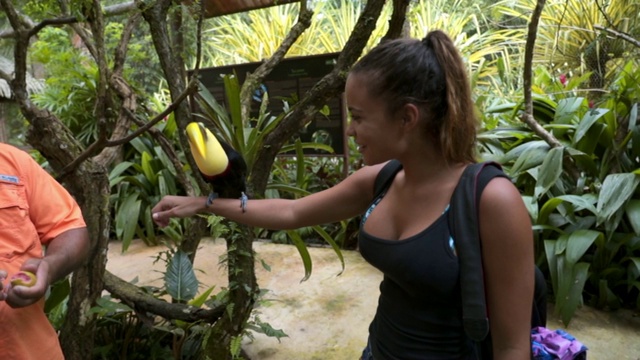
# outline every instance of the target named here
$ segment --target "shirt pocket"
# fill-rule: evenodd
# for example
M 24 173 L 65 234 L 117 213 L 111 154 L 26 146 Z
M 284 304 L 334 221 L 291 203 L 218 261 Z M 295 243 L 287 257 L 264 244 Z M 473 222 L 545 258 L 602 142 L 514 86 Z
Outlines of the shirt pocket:
M 33 224 L 29 216 L 29 208 L 26 196 L 24 185 L 20 184 L 10 183 L 0 180 L 0 260 L 8 262 L 28 252 L 37 246 L 37 233 Z

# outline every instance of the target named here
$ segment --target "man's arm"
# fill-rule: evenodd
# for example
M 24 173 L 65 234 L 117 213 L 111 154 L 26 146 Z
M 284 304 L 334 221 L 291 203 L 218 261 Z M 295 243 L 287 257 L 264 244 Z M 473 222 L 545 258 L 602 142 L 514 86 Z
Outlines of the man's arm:
M 21 267 L 21 271 L 29 271 L 36 274 L 37 282 L 33 287 L 17 286 L 8 288 L 6 301 L 10 306 L 15 308 L 27 306 L 36 302 L 44 296 L 49 286 L 58 280 L 63 278 L 77 268 L 87 259 L 90 247 L 87 228 L 83 227 L 64 231 L 50 241 L 46 249 L 45 255 L 43 259 L 32 258 L 25 261 Z
M 60 234 L 49 243 L 46 249 L 43 261 L 47 263 L 49 268 L 48 281 L 51 284 L 58 280 L 63 278 L 79 267 L 87 258 L 89 253 L 90 245 L 88 232 L 86 228 L 78 228 L 66 231 Z

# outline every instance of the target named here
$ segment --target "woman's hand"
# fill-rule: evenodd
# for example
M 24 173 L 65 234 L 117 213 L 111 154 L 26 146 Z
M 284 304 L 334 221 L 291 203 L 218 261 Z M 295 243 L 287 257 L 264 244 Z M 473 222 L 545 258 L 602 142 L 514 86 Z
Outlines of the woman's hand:
M 206 197 L 174 196 L 165 196 L 160 202 L 153 207 L 152 212 L 152 216 L 155 223 L 159 226 L 164 227 L 168 225 L 171 218 L 183 218 L 193 216 L 203 211 L 206 207 Z

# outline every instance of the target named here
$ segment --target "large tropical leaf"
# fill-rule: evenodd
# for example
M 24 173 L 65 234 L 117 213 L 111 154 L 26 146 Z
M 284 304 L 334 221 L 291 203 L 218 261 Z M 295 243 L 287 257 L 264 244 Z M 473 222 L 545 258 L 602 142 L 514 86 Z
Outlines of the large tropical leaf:
M 325 241 L 330 245 L 335 252 L 339 259 L 341 263 L 342 271 L 340 272 L 341 274 L 343 270 L 344 272 L 345 265 L 344 258 L 341 251 L 339 246 L 338 245 L 334 240 L 322 227 L 318 226 L 313 226 L 313 228 L 323 239 Z
M 563 195 L 548 199 L 542 207 L 537 218 L 537 223 L 542 224 L 547 223 L 549 217 L 558 206 L 563 203 L 570 203 L 574 207 L 573 211 L 576 212 L 584 209 L 589 211 L 595 215 L 597 214 L 597 210 L 594 205 L 597 200 L 596 197 L 591 194 L 585 194 L 581 195 Z
M 580 229 L 570 234 L 567 242 L 566 255 L 566 264 L 571 266 L 577 263 L 596 240 L 599 237 L 603 238 L 604 236 L 601 232 L 584 229 Z
M 556 298 L 557 311 L 561 316 L 561 318 L 565 326 L 569 325 L 571 319 L 578 308 L 583 302 L 583 297 L 582 295 L 585 283 L 588 277 L 588 275 L 590 264 L 582 262 L 577 264 L 564 272 L 561 282 L 559 286 L 560 292 Z M 558 302 L 559 298 L 563 301 Z
M 636 236 L 640 236 L 640 200 L 636 199 L 632 199 L 627 203 L 626 210 L 626 214 L 633 229 Z
M 195 275 L 192 264 L 187 254 L 180 250 L 174 254 L 169 263 L 164 277 L 167 293 L 173 298 L 179 301 L 188 301 L 194 298 L 197 294 L 199 283 Z
M 536 184 L 534 196 L 536 198 L 545 193 L 556 183 L 562 174 L 562 168 L 563 147 L 558 147 L 550 150 L 542 164 L 538 173 L 539 175 Z
M 600 192 L 597 206 L 598 214 L 597 219 L 599 225 L 611 219 L 618 210 L 622 208 L 625 204 L 632 196 L 640 180 L 636 174 L 630 173 L 624 174 L 611 174 L 606 177 L 602 185 Z
M 606 109 L 594 109 L 587 112 L 579 123 L 575 134 L 573 138 L 573 144 L 577 144 L 586 134 L 595 122 L 599 119 L 610 110 Z
M 305 272 L 304 276 L 301 280 L 301 282 L 306 281 L 310 276 L 312 272 L 312 263 L 311 259 L 310 254 L 306 245 L 303 240 L 297 232 L 292 230 L 286 230 L 287 234 L 298 250 L 302 260 Z
M 141 201 L 138 197 L 138 193 L 130 193 L 118 207 L 118 209 L 116 213 L 115 224 L 116 235 L 122 240 L 122 250 L 123 252 L 127 250 L 134 236 L 138 222 L 141 204 Z
M 600 1 L 564 0 L 548 0 L 545 4 L 538 29 L 534 52 L 535 56 L 534 62 L 554 67 L 565 73 L 570 73 L 577 76 L 594 70 L 594 65 L 605 59 L 614 59 L 608 62 L 607 66 L 615 66 L 616 60 L 624 57 L 627 52 L 633 50 L 632 46 L 619 39 L 606 36 L 596 29 L 596 25 L 617 29 L 627 34 L 638 34 L 640 30 L 640 23 L 636 17 L 630 14 L 638 14 L 639 6 L 636 1 L 620 0 Z M 515 1 L 502 2 L 495 8 L 510 19 L 528 19 L 532 11 L 538 2 L 534 0 L 519 0 Z M 520 30 L 525 33 L 528 27 L 522 26 Z

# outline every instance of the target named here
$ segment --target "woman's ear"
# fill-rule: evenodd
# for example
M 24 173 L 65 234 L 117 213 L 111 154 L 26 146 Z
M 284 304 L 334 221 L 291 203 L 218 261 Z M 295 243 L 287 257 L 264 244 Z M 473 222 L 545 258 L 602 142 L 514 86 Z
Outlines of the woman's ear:
M 416 105 L 411 103 L 407 103 L 402 107 L 401 111 L 403 127 L 409 129 L 413 129 L 418 125 L 420 116 L 420 109 Z

